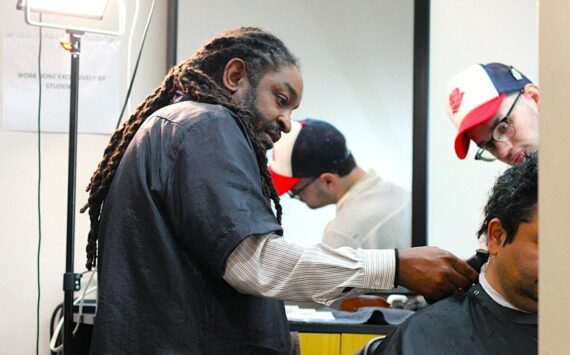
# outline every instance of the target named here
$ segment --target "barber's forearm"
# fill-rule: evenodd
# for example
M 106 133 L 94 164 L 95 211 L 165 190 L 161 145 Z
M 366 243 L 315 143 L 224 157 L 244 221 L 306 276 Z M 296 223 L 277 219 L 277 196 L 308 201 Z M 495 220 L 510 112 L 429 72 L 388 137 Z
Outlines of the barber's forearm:
M 243 241 L 234 251 L 227 260 L 224 279 L 240 292 L 291 301 L 312 301 L 328 305 L 341 298 L 366 291 L 393 288 L 395 259 L 393 250 L 356 250 L 349 248 L 333 249 L 322 244 L 305 247 L 298 246 L 275 235 L 264 236 L 252 236 Z

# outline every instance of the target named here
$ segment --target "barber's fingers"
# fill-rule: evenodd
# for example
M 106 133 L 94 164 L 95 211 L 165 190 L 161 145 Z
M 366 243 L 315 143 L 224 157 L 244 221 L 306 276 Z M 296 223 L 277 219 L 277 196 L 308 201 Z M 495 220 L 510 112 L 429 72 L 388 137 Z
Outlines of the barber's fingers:
M 451 292 L 461 288 L 467 288 L 472 282 L 466 277 L 457 271 L 458 270 L 453 269 L 449 274 L 447 279 L 448 283 L 448 287 Z
M 400 251 L 400 269 L 399 278 L 400 284 L 433 299 L 438 299 L 446 296 L 461 288 L 466 288 L 477 279 L 477 272 L 473 269 L 464 261 L 458 258 L 454 255 L 444 250 L 434 247 L 419 247 L 415 248 L 405 249 Z
M 451 269 L 447 277 L 448 283 L 449 281 L 448 287 L 451 287 L 455 290 L 462 288 L 464 289 L 469 287 L 472 283 L 476 281 L 478 277 L 478 273 L 464 261 L 455 257 L 451 264 L 452 269 Z
M 463 260 L 457 258 L 453 264 L 453 268 L 459 273 L 468 279 L 470 282 L 469 284 L 474 282 L 478 279 L 479 273 L 472 267 Z
M 451 294 L 459 289 L 466 289 L 478 278 L 478 273 L 462 260 L 453 255 L 449 254 L 447 256 L 447 261 L 445 267 L 439 270 L 442 272 L 439 276 L 439 284 L 434 293 L 435 298 L 444 297 Z

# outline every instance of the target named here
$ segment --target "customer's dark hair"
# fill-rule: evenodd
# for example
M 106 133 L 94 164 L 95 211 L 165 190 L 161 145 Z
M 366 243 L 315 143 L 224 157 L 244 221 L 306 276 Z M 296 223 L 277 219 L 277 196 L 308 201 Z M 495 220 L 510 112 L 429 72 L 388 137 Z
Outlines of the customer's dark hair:
M 155 111 L 172 103 L 175 98 L 182 95 L 193 101 L 222 105 L 236 113 L 254 147 L 264 195 L 274 201 L 277 219 L 281 221 L 282 210 L 278 196 L 267 168 L 266 149 L 258 136 L 254 133 L 253 124 L 254 114 L 235 104 L 227 91 L 223 89 L 222 78 L 226 63 L 233 58 L 241 58 L 245 63 L 249 82 L 255 88 L 262 75 L 269 71 L 276 70 L 285 65 L 298 65 L 297 60 L 277 37 L 258 28 L 243 27 L 223 32 L 214 38 L 197 51 L 188 59 L 171 69 L 161 84 L 136 110 L 125 124 L 113 134 L 101 160 L 86 190 L 90 192 L 87 204 L 80 210 L 83 212 L 89 209 L 90 223 L 90 231 L 88 237 L 86 266 L 88 270 L 96 266 L 98 233 L 101 211 L 119 163 L 126 149 L 140 126 Z
M 530 222 L 536 209 L 538 194 L 538 156 L 534 154 L 526 157 L 523 163 L 509 168 L 498 179 L 491 191 L 490 197 L 484 209 L 485 217 L 483 222 L 478 232 L 478 236 L 486 235 L 490 221 L 495 218 L 499 219 L 503 228 L 507 235 L 504 245 L 512 243 L 519 228 L 520 224 Z

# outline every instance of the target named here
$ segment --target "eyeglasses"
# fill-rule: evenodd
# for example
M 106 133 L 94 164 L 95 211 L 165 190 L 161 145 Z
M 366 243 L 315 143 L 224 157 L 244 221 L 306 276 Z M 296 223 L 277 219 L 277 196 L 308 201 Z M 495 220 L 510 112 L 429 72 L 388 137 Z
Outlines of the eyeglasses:
M 289 192 L 288 190 L 288 195 L 292 198 L 299 198 L 300 193 L 304 190 L 315 181 L 318 177 L 316 177 L 312 179 L 302 187 L 298 189 L 291 189 Z
M 516 130 L 512 122 L 509 122 L 509 117 L 519 99 L 524 91 L 521 90 L 517 95 L 512 105 L 504 117 L 495 123 L 491 130 L 492 132 L 491 139 L 479 145 L 479 148 L 475 155 L 475 160 L 479 160 L 487 162 L 493 161 L 497 159 L 494 153 L 496 150 L 494 142 L 507 142 L 515 136 Z

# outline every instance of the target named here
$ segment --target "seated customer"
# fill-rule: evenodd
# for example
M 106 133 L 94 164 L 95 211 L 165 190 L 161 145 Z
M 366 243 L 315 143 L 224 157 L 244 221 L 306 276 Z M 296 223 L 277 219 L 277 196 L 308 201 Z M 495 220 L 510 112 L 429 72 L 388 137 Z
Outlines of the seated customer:
M 538 170 L 536 156 L 526 157 L 522 164 L 510 168 L 497 180 L 485 209 L 485 216 L 479 234 L 486 234 L 490 257 L 480 274 L 478 284 L 463 292 L 459 292 L 415 314 L 404 323 L 380 345 L 374 354 L 537 354 L 538 270 L 538 229 L 537 188 Z
M 348 246 L 353 248 L 372 249 L 407 248 L 411 246 L 411 199 L 409 191 L 380 178 L 373 170 L 366 171 L 357 165 L 353 156 L 348 148 L 343 134 L 330 124 L 321 120 L 307 119 L 300 122 L 291 121 L 291 130 L 275 143 L 269 168 L 278 194 L 289 192 L 291 197 L 297 197 L 309 207 L 315 209 L 331 204 L 336 204 L 336 216 L 325 228 L 322 239 L 322 243 L 334 248 Z

